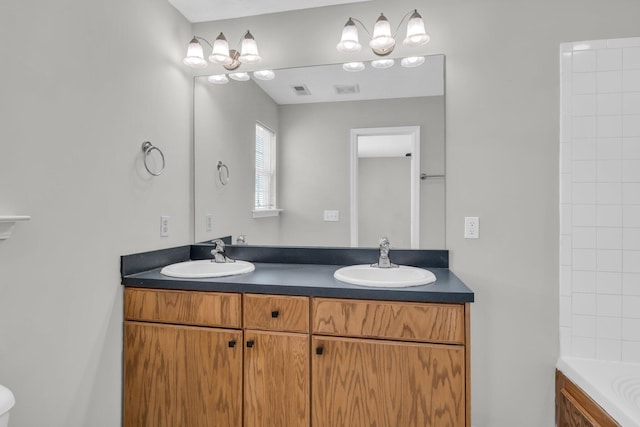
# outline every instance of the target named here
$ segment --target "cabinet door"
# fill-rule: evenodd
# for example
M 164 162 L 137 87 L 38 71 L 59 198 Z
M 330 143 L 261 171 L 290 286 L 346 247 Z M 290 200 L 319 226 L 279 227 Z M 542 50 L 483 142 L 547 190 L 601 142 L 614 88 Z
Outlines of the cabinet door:
M 245 337 L 244 418 L 246 427 L 309 427 L 310 418 L 309 351 L 309 335 L 303 334 L 254 331 L 246 329 Z
M 192 427 L 235 426 L 240 427 L 242 423 L 241 403 L 242 395 L 242 331 L 133 322 L 126 321 L 124 329 L 124 406 L 123 427 L 168 427 L 187 426 Z
M 319 337 L 314 336 L 312 358 L 312 401 L 313 427 L 333 427 L 338 426 L 361 427 L 411 427 L 465 427 L 465 391 L 464 350 L 462 346 L 449 346 L 360 339 Z

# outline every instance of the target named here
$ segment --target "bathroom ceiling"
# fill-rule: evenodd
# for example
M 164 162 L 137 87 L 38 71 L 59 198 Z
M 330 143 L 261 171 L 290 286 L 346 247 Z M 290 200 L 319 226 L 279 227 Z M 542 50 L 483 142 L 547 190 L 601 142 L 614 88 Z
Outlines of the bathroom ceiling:
M 368 0 L 168 0 L 176 9 L 192 23 L 211 21 L 257 15 L 312 8 L 334 5 L 363 2 Z

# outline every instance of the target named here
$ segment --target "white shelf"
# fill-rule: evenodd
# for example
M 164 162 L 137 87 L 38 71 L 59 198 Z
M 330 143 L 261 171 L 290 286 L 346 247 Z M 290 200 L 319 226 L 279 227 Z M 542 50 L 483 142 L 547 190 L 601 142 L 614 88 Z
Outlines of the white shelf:
M 8 239 L 11 235 L 11 234 L 16 222 L 21 221 L 26 221 L 32 218 L 29 216 L 4 216 L 0 215 L 0 241 Z

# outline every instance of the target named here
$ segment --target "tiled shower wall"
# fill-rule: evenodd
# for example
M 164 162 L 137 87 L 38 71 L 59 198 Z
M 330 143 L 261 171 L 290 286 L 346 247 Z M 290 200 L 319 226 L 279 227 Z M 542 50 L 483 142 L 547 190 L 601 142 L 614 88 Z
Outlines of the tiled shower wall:
M 560 214 L 560 334 L 562 355 L 640 363 L 640 37 L 561 44 L 561 63 Z

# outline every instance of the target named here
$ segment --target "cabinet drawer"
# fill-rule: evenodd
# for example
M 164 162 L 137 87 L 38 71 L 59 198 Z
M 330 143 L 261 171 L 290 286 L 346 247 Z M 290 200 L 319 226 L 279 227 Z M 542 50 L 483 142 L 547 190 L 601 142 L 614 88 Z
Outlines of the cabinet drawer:
M 135 320 L 177 324 L 234 328 L 241 328 L 241 294 L 164 290 L 157 290 L 133 288 L 125 288 L 124 301 L 124 319 L 129 320 Z
M 464 326 L 464 305 L 458 304 L 418 303 L 314 298 L 312 304 L 312 316 L 313 334 L 318 334 L 344 336 L 384 338 L 412 341 L 457 344 L 464 344 L 465 333 Z
M 309 332 L 309 297 L 264 295 L 252 294 L 244 294 L 244 327 L 247 329 L 256 329 L 280 331 L 301 332 Z

